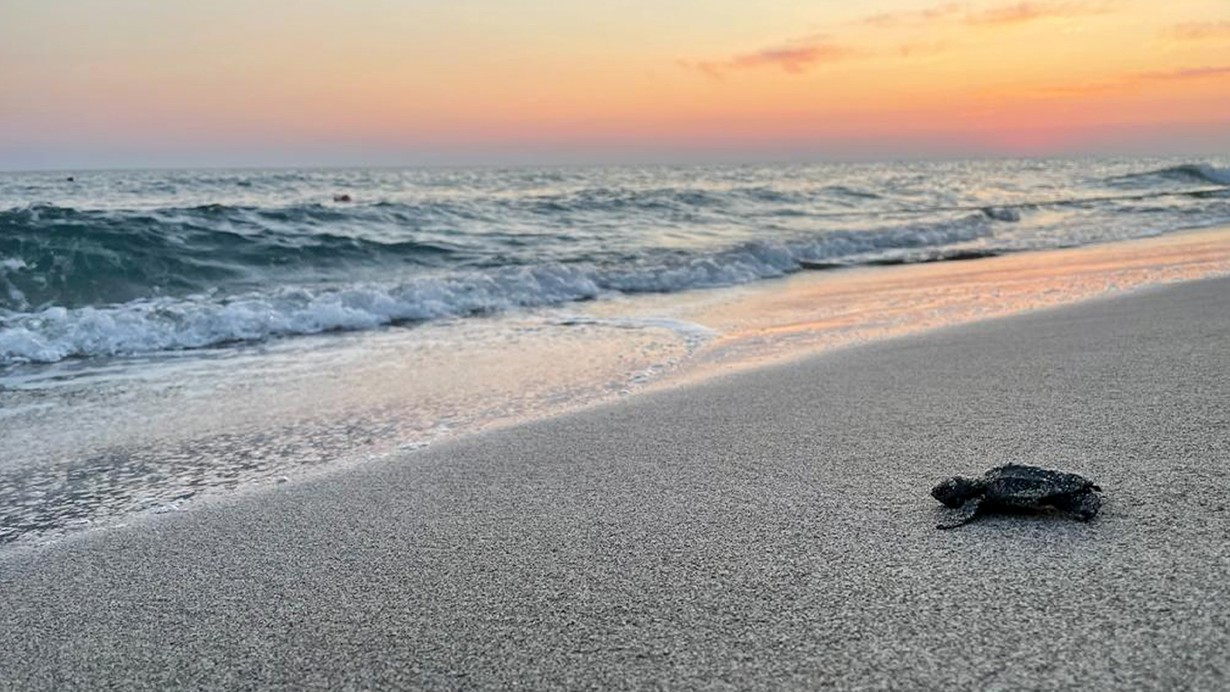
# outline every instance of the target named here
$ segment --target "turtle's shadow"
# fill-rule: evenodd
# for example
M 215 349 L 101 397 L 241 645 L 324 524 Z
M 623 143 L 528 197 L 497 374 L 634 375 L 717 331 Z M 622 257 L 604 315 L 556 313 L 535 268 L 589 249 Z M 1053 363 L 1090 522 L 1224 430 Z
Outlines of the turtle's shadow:
M 946 529 L 936 529 L 948 532 L 958 532 L 974 527 L 996 525 L 1003 527 L 1011 525 L 1034 526 L 1055 524 L 1072 525 L 1073 527 L 1094 526 L 1102 522 L 1100 515 L 1090 519 L 1082 519 L 1069 512 L 1054 507 L 1029 508 L 1008 506 L 981 510 L 977 517 L 963 525 Z M 931 517 L 937 526 L 949 518 L 954 510 L 940 506 L 934 508 Z

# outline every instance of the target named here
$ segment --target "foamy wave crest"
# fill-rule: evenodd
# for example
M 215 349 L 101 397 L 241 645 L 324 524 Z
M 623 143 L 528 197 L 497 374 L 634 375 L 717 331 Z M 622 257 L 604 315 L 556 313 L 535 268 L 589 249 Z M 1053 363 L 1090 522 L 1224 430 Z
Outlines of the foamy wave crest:
M 980 213 L 951 222 L 866 232 L 834 233 L 795 242 L 750 243 L 714 253 L 661 255 L 636 259 L 620 266 L 601 266 L 589 263 L 507 267 L 419 277 L 396 285 L 363 284 L 321 288 L 294 287 L 227 297 L 200 295 L 186 297 L 144 299 L 113 306 L 68 308 L 53 307 L 31 312 L 0 311 L 0 364 L 59 361 L 67 358 L 133 354 L 207 347 L 221 344 L 334 331 L 370 329 L 390 324 L 477 315 L 591 299 L 614 293 L 672 292 L 745 283 L 798 271 L 806 263 L 840 258 L 849 264 L 888 253 L 974 240 L 989 233 L 989 220 Z
M 799 270 L 805 264 L 837 260 L 850 265 L 896 252 L 905 256 L 910 250 L 970 241 L 986 236 L 990 231 L 990 221 L 980 213 L 948 222 L 911 225 L 874 231 L 836 232 L 793 242 L 752 242 L 714 254 L 682 258 L 673 262 L 638 262 L 626 268 L 615 268 L 599 272 L 595 280 L 601 288 L 625 293 L 666 292 L 741 284 L 763 279 L 780 277 Z
M 0 364 L 59 361 L 66 358 L 141 353 L 198 348 L 239 341 L 257 341 L 279 336 L 374 328 L 387 324 L 504 310 L 514 307 L 590 298 L 600 291 L 582 272 L 559 267 L 500 272 L 504 275 L 426 278 L 395 287 L 364 286 L 319 290 L 287 287 L 270 295 L 250 294 L 222 300 L 200 297 L 144 300 L 111 307 L 66 309 L 58 307 L 0 318 Z

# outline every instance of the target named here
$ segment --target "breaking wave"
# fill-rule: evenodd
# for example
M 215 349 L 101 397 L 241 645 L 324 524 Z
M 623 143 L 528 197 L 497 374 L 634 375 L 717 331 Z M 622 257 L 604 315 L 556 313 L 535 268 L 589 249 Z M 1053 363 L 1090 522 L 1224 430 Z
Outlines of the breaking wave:
M 1007 252 L 1104 242 L 1230 221 L 1230 170 L 1224 163 L 1152 162 L 967 162 L 842 166 L 811 165 L 522 170 L 129 171 L 80 175 L 70 182 L 58 174 L 0 175 L 0 204 L 21 206 L 0 207 L 0 365 L 209 347 L 230 343 L 549 306 L 618 294 L 663 293 L 747 283 L 803 270 L 971 259 Z M 353 202 L 331 202 L 340 191 Z
M 280 276 L 312 281 L 345 274 L 357 267 L 373 268 L 395 264 L 430 267 L 465 263 L 466 247 L 443 238 L 383 241 L 349 233 L 347 227 L 372 221 L 360 215 L 343 214 L 319 205 L 284 209 L 263 209 L 217 205 L 141 212 L 82 210 L 45 205 L 37 205 L 0 212 L 0 309 L 27 309 L 33 306 L 75 307 L 119 303 L 161 295 L 182 295 L 228 286 L 256 285 Z
M 1120 183 L 1148 185 L 1158 181 L 1172 181 L 1190 183 L 1195 182 L 1223 186 L 1230 185 L 1230 168 L 1217 167 L 1207 164 L 1182 164 L 1149 171 L 1120 176 L 1111 179 L 1111 183 Z
M 599 298 L 606 294 L 666 292 L 740 284 L 789 274 L 815 263 L 840 259 L 847 265 L 880 260 L 888 254 L 975 240 L 988 235 L 991 222 L 981 213 L 950 221 L 857 232 L 836 232 L 793 242 L 753 242 L 714 252 L 655 251 L 614 265 L 592 262 L 560 263 L 437 272 L 394 283 L 359 282 L 340 286 L 286 286 L 225 296 L 207 293 L 139 299 L 113 305 L 53 306 L 31 311 L 0 311 L 0 364 L 59 361 L 68 358 L 188 349 L 292 335 L 375 328 L 391 324 L 494 313 L 517 308 L 538 307 Z M 19 273 L 25 267 L 16 261 L 12 265 Z
M 1230 185 L 1230 168 L 1219 168 L 1205 164 L 1187 164 L 1164 169 L 1158 172 L 1163 176 L 1183 177 L 1220 185 Z

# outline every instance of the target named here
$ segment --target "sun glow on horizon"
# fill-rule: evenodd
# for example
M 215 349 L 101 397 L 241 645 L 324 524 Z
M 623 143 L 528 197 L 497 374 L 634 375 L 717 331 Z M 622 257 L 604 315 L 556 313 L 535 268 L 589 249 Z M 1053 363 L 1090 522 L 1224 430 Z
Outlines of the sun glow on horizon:
M 147 0 L 72 3 L 62 0 L 10 0 L 0 12 L 0 65 L 0 88 L 14 97 L 0 105 L 0 167 L 103 162 L 261 163 L 555 161 L 649 158 L 856 158 L 1114 153 L 1189 153 L 1202 147 L 1230 149 L 1230 8 L 1221 0 L 1176 0 L 1163 6 L 1138 0 L 1007 1 L 882 0 L 860 4 L 767 0 L 763 3 L 631 0 L 616 7 L 580 7 L 541 0 L 474 0 L 463 7 L 426 2 L 301 0 L 178 6 Z

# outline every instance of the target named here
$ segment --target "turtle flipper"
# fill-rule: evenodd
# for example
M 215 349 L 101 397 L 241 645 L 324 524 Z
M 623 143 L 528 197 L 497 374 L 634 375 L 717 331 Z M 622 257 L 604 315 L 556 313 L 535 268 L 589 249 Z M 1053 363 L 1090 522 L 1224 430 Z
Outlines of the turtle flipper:
M 1056 508 L 1069 513 L 1083 521 L 1088 521 L 1094 518 L 1099 512 L 1102 502 L 1101 496 L 1095 492 L 1083 492 L 1061 496 L 1052 503 Z
M 979 496 L 971 498 L 959 507 L 948 513 L 944 520 L 937 524 L 937 529 L 952 529 L 963 525 L 974 519 L 978 512 L 984 497 Z

